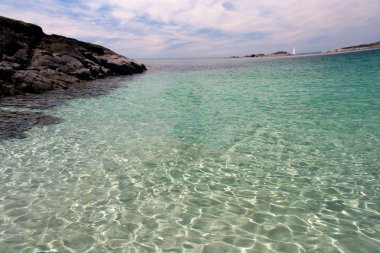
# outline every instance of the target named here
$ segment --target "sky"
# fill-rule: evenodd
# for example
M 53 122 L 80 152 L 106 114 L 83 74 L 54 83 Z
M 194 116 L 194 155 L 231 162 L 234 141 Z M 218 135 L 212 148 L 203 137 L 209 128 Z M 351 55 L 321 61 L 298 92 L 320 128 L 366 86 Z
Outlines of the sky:
M 46 34 L 58 34 L 105 46 L 116 52 L 135 59 L 154 58 L 222 57 L 235 56 L 242 56 L 255 53 L 269 53 L 281 50 L 292 52 L 293 48 L 298 52 L 313 52 L 378 41 L 380 40 L 380 0 L 211 0 L 49 0 L 0 0 L 0 15 L 40 25 Z

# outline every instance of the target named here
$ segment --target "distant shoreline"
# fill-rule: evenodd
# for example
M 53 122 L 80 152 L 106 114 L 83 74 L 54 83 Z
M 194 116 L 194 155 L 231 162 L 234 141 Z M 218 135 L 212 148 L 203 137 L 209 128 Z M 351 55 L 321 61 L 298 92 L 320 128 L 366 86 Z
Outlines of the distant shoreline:
M 380 49 L 380 41 L 377 41 L 377 42 L 352 46 L 323 51 L 318 52 L 314 52 L 297 54 L 292 54 L 285 51 L 279 51 L 269 54 L 257 53 L 259 54 L 252 54 L 244 56 L 232 56 L 228 58 L 274 58 L 293 57 L 300 56 L 321 55 L 329 54 L 346 53 L 352 52 L 367 51 L 379 49 Z
M 176 58 L 172 57 L 166 58 L 159 57 L 161 58 L 140 58 L 136 60 L 143 61 L 174 61 L 183 60 L 185 61 L 190 60 L 188 61 L 195 60 L 208 60 L 213 59 L 217 60 L 232 59 L 248 59 L 253 57 L 237 56 L 217 56 L 219 57 L 213 56 L 214 57 L 209 56 L 211 57 L 191 57 L 185 58 L 187 57 Z M 318 56 L 327 55 L 340 54 L 358 52 L 377 50 L 380 50 L 380 48 L 370 48 L 368 49 L 360 49 L 348 51 L 344 51 L 336 52 L 330 51 L 329 53 L 325 52 L 324 53 L 320 52 L 299 53 L 299 54 L 292 55 L 279 57 L 280 56 L 275 56 L 269 57 L 271 56 L 263 57 L 254 57 L 252 58 L 259 59 L 263 59 L 290 58 L 304 57 L 311 56 Z
M 323 51 L 320 53 L 333 53 L 346 52 L 359 51 L 376 49 L 380 49 L 380 41 L 377 41 L 377 42 L 366 44 L 357 45 L 353 46 L 345 47 L 332 50 Z

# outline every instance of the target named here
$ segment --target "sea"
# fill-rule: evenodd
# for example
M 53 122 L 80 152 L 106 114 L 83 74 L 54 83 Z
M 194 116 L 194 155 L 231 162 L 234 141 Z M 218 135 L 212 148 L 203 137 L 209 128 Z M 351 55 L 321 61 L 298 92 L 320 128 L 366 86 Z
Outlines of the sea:
M 351 53 L 282 58 L 194 59 L 167 59 L 142 61 L 150 68 L 145 74 L 116 79 L 105 79 L 100 82 L 118 82 L 118 87 L 100 95 L 74 98 L 46 109 L 9 107 L 5 110 L 41 112 L 60 119 L 58 123 L 33 127 L 17 138 L 7 138 L 0 141 L 0 253 L 58 252 L 62 253 L 133 252 L 164 252 L 347 253 L 380 253 L 380 50 Z

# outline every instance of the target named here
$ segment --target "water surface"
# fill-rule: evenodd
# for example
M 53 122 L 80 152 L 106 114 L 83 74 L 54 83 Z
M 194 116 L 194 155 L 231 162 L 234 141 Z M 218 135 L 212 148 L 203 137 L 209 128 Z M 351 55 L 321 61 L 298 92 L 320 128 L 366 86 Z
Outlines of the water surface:
M 380 245 L 380 50 L 347 54 L 283 59 L 211 59 L 146 61 L 151 68 L 146 74 L 120 80 L 121 87 L 101 96 L 73 99 L 58 107 L 43 110 L 31 109 L 61 119 L 59 124 L 45 125 L 27 131 L 23 139 L 7 139 L 0 142 L 0 252 L 32 252 L 35 248 L 68 252 L 356 252 L 378 252 Z

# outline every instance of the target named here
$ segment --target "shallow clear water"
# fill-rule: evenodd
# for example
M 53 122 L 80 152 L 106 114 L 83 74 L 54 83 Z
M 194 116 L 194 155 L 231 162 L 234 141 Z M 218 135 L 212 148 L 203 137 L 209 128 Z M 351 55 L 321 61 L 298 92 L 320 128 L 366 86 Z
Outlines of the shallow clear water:
M 10 139 L 0 142 L 0 252 L 31 252 L 35 249 L 69 252 L 358 252 L 380 252 L 380 51 L 365 52 L 325 56 L 259 60 L 245 59 L 179 60 L 146 61 L 151 70 L 145 74 L 124 79 L 122 87 L 102 96 L 71 100 L 66 104 L 43 112 L 64 120 L 60 124 L 44 126 L 27 131 L 25 139 Z

